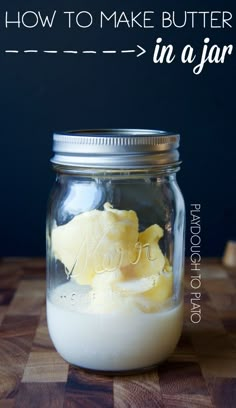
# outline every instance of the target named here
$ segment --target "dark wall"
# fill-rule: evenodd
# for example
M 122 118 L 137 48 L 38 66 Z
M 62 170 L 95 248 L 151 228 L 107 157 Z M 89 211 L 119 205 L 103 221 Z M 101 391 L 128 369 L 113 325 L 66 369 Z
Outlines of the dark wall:
M 69 10 L 89 10 L 94 14 L 98 11 L 127 10 L 154 10 L 158 13 L 164 10 L 174 10 L 180 13 L 186 10 L 234 10 L 234 1 L 144 1 L 132 0 L 128 2 L 114 1 L 52 1 L 48 2 L 34 1 L 0 1 L 0 104 L 1 126 L 1 239 L 0 254 L 5 256 L 18 255 L 43 255 L 45 250 L 44 229 L 47 197 L 54 177 L 50 167 L 52 131 L 77 128 L 118 127 L 153 128 L 179 131 L 181 135 L 181 156 L 183 163 L 178 179 L 186 200 L 188 227 L 190 203 L 201 203 L 202 241 L 202 255 L 221 256 L 226 240 L 236 238 L 235 164 L 236 158 L 235 119 L 235 90 L 234 86 L 235 66 L 234 54 L 223 64 L 206 65 L 201 75 L 193 75 L 191 65 L 184 65 L 177 61 L 172 64 L 154 64 L 151 59 L 156 38 L 161 36 L 165 42 L 174 44 L 178 53 L 186 43 L 192 44 L 199 54 L 205 37 L 209 36 L 212 42 L 221 45 L 233 43 L 236 32 L 232 29 L 203 29 L 199 26 L 194 30 L 190 28 L 165 30 L 158 27 L 152 30 L 107 29 L 101 30 L 95 27 L 87 30 L 75 29 L 63 29 L 59 22 L 53 29 L 20 29 L 12 27 L 7 30 L 2 26 L 2 15 L 7 10 L 13 13 L 19 10 L 40 10 L 45 12 Z M 147 53 L 138 59 L 133 55 L 65 55 L 23 54 L 22 50 L 31 48 L 64 50 L 69 49 L 111 49 L 133 48 L 136 43 L 147 49 Z M 4 54 L 4 49 L 19 49 L 20 54 Z

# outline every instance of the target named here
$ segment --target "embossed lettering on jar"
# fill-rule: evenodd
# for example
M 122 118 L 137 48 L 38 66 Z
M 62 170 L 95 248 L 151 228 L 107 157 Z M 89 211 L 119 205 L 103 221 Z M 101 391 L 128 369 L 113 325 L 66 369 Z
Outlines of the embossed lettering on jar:
M 178 134 L 155 130 L 100 129 L 64 132 L 54 134 L 54 155 L 51 161 L 56 172 L 56 178 L 49 200 L 47 223 L 47 317 L 50 336 L 59 354 L 71 364 L 91 370 L 124 373 L 151 367 L 165 360 L 174 350 L 181 334 L 183 319 L 183 275 L 185 218 L 184 201 L 176 180 L 176 174 L 180 166 L 178 147 L 180 138 Z

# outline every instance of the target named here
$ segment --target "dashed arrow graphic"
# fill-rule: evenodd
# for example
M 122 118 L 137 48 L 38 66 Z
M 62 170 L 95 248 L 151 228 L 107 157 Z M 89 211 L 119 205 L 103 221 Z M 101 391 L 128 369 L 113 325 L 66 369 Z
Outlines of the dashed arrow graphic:
M 146 50 L 141 46 L 137 44 L 136 49 L 124 49 L 119 51 L 115 50 L 104 50 L 100 51 L 92 50 L 62 50 L 47 50 L 29 49 L 21 50 L 23 51 L 13 49 L 9 50 L 5 50 L 6 55 L 7 54 L 17 54 L 21 53 L 26 54 L 37 54 L 41 53 L 48 54 L 58 54 L 63 53 L 64 55 L 69 54 L 81 54 L 85 55 L 92 54 L 100 54 L 100 53 L 109 55 L 110 54 L 116 55 L 120 53 L 123 54 L 137 53 L 136 57 L 138 58 L 145 54 Z

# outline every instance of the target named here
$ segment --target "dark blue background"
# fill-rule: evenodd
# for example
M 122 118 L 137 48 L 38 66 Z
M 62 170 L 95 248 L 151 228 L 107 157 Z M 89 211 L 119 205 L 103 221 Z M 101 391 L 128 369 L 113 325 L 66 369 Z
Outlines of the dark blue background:
M 144 1 L 132 0 L 128 2 L 87 0 L 83 1 L 0 1 L 0 90 L 1 136 L 1 199 L 0 203 L 1 223 L 1 236 L 0 255 L 43 255 L 45 250 L 44 230 L 47 197 L 54 177 L 49 162 L 51 155 L 52 131 L 77 128 L 116 127 L 154 128 L 180 131 L 182 137 L 181 146 L 182 170 L 177 176 L 185 197 L 187 210 L 188 230 L 190 203 L 202 203 L 202 255 L 221 256 L 226 240 L 236 238 L 235 157 L 235 91 L 234 86 L 235 56 L 228 57 L 224 65 L 206 65 L 201 76 L 193 75 L 191 65 L 184 65 L 177 61 L 170 65 L 153 64 L 152 55 L 156 38 L 161 36 L 164 42 L 174 44 L 178 56 L 185 44 L 192 44 L 199 54 L 205 37 L 210 36 L 211 42 L 220 45 L 233 43 L 235 31 L 231 29 L 202 29 L 199 24 L 195 30 L 188 27 L 181 30 L 157 28 L 150 30 L 120 28 L 116 30 L 109 28 L 101 30 L 96 25 L 88 30 L 63 28 L 65 20 L 59 17 L 60 12 L 67 10 L 88 10 L 95 16 L 101 9 L 107 12 L 127 10 L 155 10 L 158 22 L 162 11 L 175 10 L 182 22 L 183 10 L 229 10 L 234 13 L 234 1 Z M 4 55 L 5 49 L 69 49 L 116 49 L 133 48 L 138 43 L 148 50 L 144 56 L 137 58 L 133 55 L 42 55 Z M 55 9 L 59 12 L 53 29 L 19 29 L 13 26 L 6 30 L 3 26 L 3 14 L 7 9 L 13 16 L 17 11 L 38 10 L 51 13 Z M 189 245 L 187 235 L 187 250 Z

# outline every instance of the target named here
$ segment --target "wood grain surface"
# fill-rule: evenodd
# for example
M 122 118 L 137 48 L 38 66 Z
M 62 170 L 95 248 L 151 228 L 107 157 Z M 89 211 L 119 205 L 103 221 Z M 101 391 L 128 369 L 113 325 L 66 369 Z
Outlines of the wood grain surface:
M 89 373 L 70 366 L 57 354 L 49 337 L 47 329 L 45 303 L 45 261 L 41 259 L 21 259 L 9 258 L 0 260 L 0 408 L 14 407 L 19 408 L 77 408 L 155 408 L 198 408 L 202 407 L 217 408 L 236 408 L 236 270 L 225 269 L 217 260 L 203 260 L 201 267 L 202 280 L 201 295 L 201 307 L 202 319 L 200 323 L 194 325 L 190 320 L 191 299 L 190 266 L 186 263 L 185 296 L 185 321 L 182 335 L 174 354 L 165 362 L 152 371 L 137 375 L 112 377 Z

